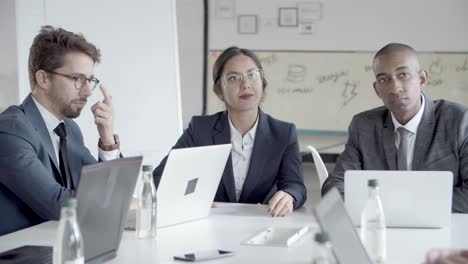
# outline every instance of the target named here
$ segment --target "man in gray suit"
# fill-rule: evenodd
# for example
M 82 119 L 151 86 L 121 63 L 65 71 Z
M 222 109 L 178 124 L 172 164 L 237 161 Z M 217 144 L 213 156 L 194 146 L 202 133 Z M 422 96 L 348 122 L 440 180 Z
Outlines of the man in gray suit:
M 377 95 L 383 102 L 384 106 L 362 112 L 354 116 L 349 127 L 349 137 L 344 151 L 339 157 L 335 168 L 322 187 L 322 195 L 333 187 L 337 187 L 344 194 L 344 171 L 349 170 L 432 170 L 451 171 L 454 175 L 453 198 L 453 212 L 459 212 L 468 213 L 468 110 L 465 106 L 443 100 L 433 101 L 421 92 L 428 82 L 428 73 L 421 69 L 414 49 L 404 44 L 391 43 L 387 45 L 377 52 L 373 61 L 373 69 L 375 76 L 374 89 Z M 424 188 L 423 182 L 420 188 Z
M 31 92 L 20 106 L 11 106 L 0 115 L 0 236 L 24 228 L 49 220 L 59 220 L 61 202 L 74 194 L 79 181 L 80 171 L 83 165 L 92 164 L 97 162 L 84 145 L 82 133 L 77 125 L 72 119 L 79 116 L 93 90 L 97 87 L 99 80 L 94 77 L 94 65 L 100 61 L 100 51 L 81 35 L 70 32 L 60 28 L 56 29 L 46 25 L 35 38 L 30 49 L 29 64 L 29 73 Z M 113 134 L 114 127 L 112 101 L 111 97 L 101 85 L 100 87 L 105 99 L 91 107 L 100 138 L 99 147 L 99 157 L 103 160 L 118 158 L 120 154 L 118 138 Z

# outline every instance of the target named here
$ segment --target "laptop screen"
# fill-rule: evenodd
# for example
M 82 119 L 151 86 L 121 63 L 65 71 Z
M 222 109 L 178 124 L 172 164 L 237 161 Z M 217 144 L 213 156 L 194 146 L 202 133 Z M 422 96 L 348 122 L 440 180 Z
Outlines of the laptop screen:
M 353 264 L 357 263 L 368 264 L 372 263 L 357 233 L 345 208 L 341 197 L 338 191 L 334 188 L 327 193 L 320 201 L 314 210 L 314 215 L 322 230 L 328 233 L 331 241 L 334 253 L 340 264 Z
M 109 259 L 115 257 L 121 238 L 127 215 L 130 202 L 134 189 L 142 161 L 142 157 L 134 157 L 114 160 L 83 167 L 77 192 L 78 205 L 77 214 L 81 232 L 83 236 L 84 244 L 84 252 L 86 261 L 99 259 L 100 261 Z
M 158 205 L 157 224 L 158 228 L 186 222 L 204 218 L 208 216 L 217 190 L 232 148 L 231 144 L 224 144 L 219 145 L 174 149 L 170 151 L 157 192 Z

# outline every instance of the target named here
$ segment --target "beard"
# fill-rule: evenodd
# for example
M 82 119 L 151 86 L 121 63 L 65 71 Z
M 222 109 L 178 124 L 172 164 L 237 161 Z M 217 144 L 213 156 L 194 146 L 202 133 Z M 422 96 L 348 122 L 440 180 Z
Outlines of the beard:
M 63 104 L 61 108 L 61 110 L 63 114 L 65 117 L 73 119 L 78 117 L 80 115 L 82 108 L 83 107 L 79 107 L 74 109 L 73 108 L 71 104 Z
M 49 97 L 53 105 L 55 105 L 62 115 L 68 118 L 72 119 L 77 118 L 80 114 L 84 106 L 87 101 L 87 97 L 72 100 L 68 103 L 65 99 L 58 95 L 50 92 Z M 82 105 L 78 104 L 80 103 L 84 103 Z

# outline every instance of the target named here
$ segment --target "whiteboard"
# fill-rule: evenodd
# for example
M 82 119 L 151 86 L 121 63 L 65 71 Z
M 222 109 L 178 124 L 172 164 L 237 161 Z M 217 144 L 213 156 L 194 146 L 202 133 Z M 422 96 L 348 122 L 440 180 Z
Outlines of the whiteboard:
M 268 84 L 265 98 L 262 104 L 262 109 L 274 117 L 285 121 L 292 122 L 304 133 L 319 134 L 332 134 L 346 131 L 353 115 L 366 110 L 382 105 L 381 100 L 376 96 L 372 84 L 374 80 L 371 64 L 375 52 L 323 52 L 301 51 L 255 51 L 262 63 Z M 433 99 L 445 99 L 468 105 L 468 53 L 419 53 L 418 57 L 422 68 L 428 71 L 430 81 L 425 93 Z M 208 81 L 206 107 L 208 114 L 225 109 L 224 105 L 216 96 L 212 90 L 212 67 L 221 50 L 211 50 L 208 54 Z

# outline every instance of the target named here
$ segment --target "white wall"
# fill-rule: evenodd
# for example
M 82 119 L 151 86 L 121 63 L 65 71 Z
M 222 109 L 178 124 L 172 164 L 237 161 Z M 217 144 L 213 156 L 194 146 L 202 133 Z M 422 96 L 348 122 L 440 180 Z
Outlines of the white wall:
M 4 0 L 0 2 L 0 30 L 2 37 L 0 43 L 0 112 L 10 105 L 15 104 L 18 100 L 18 81 L 16 71 L 17 71 L 16 48 L 15 4 L 13 0 Z
M 115 132 L 121 136 L 121 148 L 124 155 L 144 155 L 146 163 L 156 165 L 178 138 L 182 130 L 180 103 L 179 75 L 175 2 L 171 0 L 135 0 L 131 2 L 107 0 L 95 1 L 90 0 L 74 1 L 52 0 L 16 0 L 15 4 L 16 16 L 16 29 L 17 69 L 14 74 L 18 77 L 17 91 L 19 95 L 18 104 L 30 91 L 28 79 L 27 64 L 30 46 L 41 25 L 48 24 L 61 26 L 68 30 L 83 33 L 87 39 L 102 50 L 102 63 L 96 67 L 95 74 L 106 86 L 112 95 L 115 113 Z M 77 121 L 81 128 L 85 138 L 85 143 L 96 156 L 98 135 L 90 109 L 91 105 L 103 98 L 100 91 L 96 90 Z M 2 28 L 1 35 L 13 28 Z
M 203 64 L 204 48 L 203 44 L 204 38 L 203 34 L 204 18 L 204 9 L 203 0 L 176 0 L 177 10 L 177 16 L 180 64 L 181 87 L 182 109 L 183 124 L 186 128 L 192 116 L 202 114 L 203 104 L 203 73 Z
M 46 24 L 45 1 L 47 0 L 40 0 L 36 1 L 32 0 L 15 0 L 16 30 L 17 65 L 18 91 L 19 99 L 18 104 L 30 93 L 30 86 L 28 72 L 28 66 L 29 50 L 34 38 L 38 33 L 40 29 L 40 25 Z
M 209 45 L 211 49 L 223 49 L 233 44 L 252 49 L 269 50 L 325 50 L 329 51 L 350 50 L 376 50 L 390 42 L 401 42 L 409 44 L 419 51 L 468 51 L 468 35 L 465 30 L 468 23 L 468 0 L 414 0 L 410 1 L 400 0 L 386 1 L 364 0 L 343 1 L 333 0 L 322 0 L 322 18 L 315 23 L 315 32 L 311 35 L 299 35 L 297 28 L 290 28 L 280 27 L 266 28 L 265 23 L 268 19 L 278 19 L 278 7 L 295 7 L 298 2 L 311 2 L 304 0 L 299 1 L 283 0 L 235 0 L 236 15 L 247 14 L 257 15 L 260 22 L 258 35 L 243 35 L 237 34 L 237 19 L 217 19 L 211 15 L 210 24 L 210 38 Z M 214 4 L 217 0 L 210 0 L 210 10 L 214 11 Z

